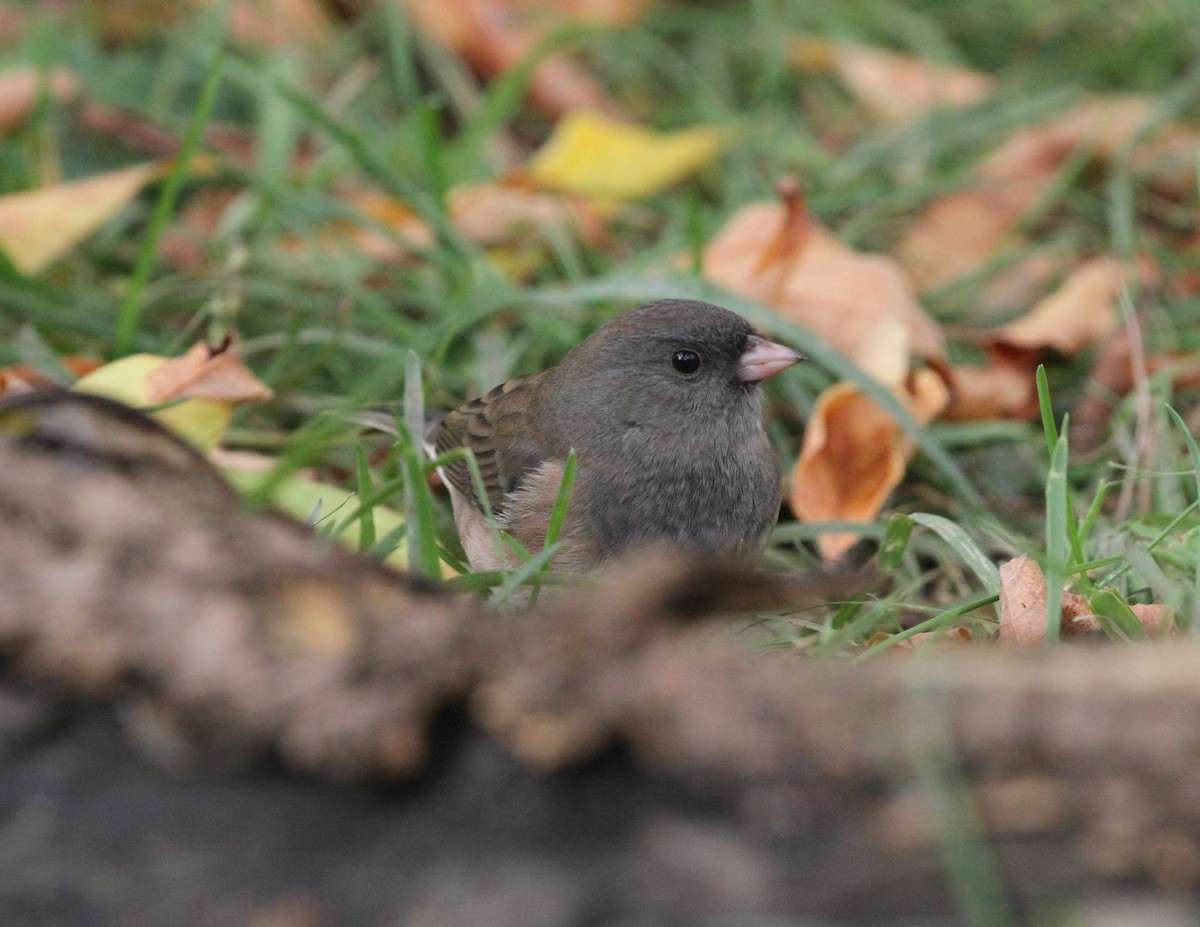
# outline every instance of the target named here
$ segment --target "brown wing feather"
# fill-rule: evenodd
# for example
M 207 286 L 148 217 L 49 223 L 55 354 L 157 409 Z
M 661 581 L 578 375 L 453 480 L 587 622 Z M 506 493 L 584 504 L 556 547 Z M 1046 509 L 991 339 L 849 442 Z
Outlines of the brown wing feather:
M 565 453 L 541 440 L 538 424 L 527 395 L 513 392 L 527 390 L 541 374 L 510 380 L 447 414 L 435 428 L 430 438 L 438 455 L 457 447 L 465 447 L 472 451 L 477 462 L 491 508 L 498 518 L 503 515 L 507 496 L 516 489 L 527 476 L 548 460 L 565 457 Z M 467 462 L 460 461 L 443 468 L 443 477 L 476 508 L 482 511 Z

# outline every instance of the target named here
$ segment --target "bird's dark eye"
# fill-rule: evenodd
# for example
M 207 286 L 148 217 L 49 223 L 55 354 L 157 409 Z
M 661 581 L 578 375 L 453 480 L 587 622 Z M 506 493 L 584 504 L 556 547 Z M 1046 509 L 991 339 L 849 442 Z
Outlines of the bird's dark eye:
M 672 356 L 672 365 L 676 371 L 688 375 L 695 373 L 701 365 L 701 358 L 696 352 L 689 350 L 677 350 Z

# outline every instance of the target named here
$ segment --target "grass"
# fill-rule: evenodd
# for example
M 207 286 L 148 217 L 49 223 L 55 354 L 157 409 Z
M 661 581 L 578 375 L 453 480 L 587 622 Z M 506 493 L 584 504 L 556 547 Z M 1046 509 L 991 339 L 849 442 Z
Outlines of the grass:
M 447 409 L 510 376 L 542 369 L 624 307 L 667 294 L 712 297 L 802 348 L 814 361 L 769 384 L 770 431 L 786 464 L 794 460 L 813 399 L 835 378 L 851 379 L 892 410 L 920 446 L 906 481 L 865 536 L 860 557 L 881 556 L 895 582 L 877 599 L 765 622 L 769 642 L 862 659 L 924 630 L 965 623 L 983 637 L 995 627 L 993 564 L 1022 551 L 1041 559 L 1054 587 L 1071 584 L 1119 616 L 1128 602 L 1172 596 L 1183 624 L 1194 624 L 1195 597 L 1183 594 L 1200 578 L 1196 539 L 1200 462 L 1186 420 L 1195 400 L 1159 376 L 1149 383 L 1153 410 L 1131 395 L 1116 406 L 1101 453 L 1085 460 L 1071 453 L 1063 420 L 1085 389 L 1087 361 L 1050 360 L 1041 388 L 1043 421 L 918 426 L 891 394 L 806 331 L 676 269 L 676 255 L 694 255 L 739 205 L 768 196 L 778 176 L 800 175 L 813 213 L 856 247 L 887 251 L 906 221 L 928 201 L 963 184 L 969 166 L 1016 128 L 1046 117 L 1090 91 L 1155 94 L 1165 118 L 1200 119 L 1199 33 L 1189 0 L 1137 3 L 1118 13 L 1097 0 L 976 7 L 947 0 L 779 3 L 732 2 L 653 6 L 641 24 L 628 30 L 571 27 L 552 32 L 528 59 L 486 85 L 385 3 L 336 26 L 319 54 L 296 45 L 269 50 L 231 43 L 220 5 L 134 39 L 107 41 L 93 20 L 36 20 L 22 39 L 0 52 L 0 65 L 70 66 L 91 99 L 138 114 L 180 140 L 181 166 L 200 148 L 204 127 L 237 126 L 255 147 L 249 162 L 220 159 L 215 171 L 188 176 L 181 167 L 45 273 L 29 279 L 0 267 L 0 362 L 54 366 L 55 355 L 179 351 L 208 332 L 236 331 L 251 366 L 277 390 L 276 400 L 239 411 L 229 442 L 273 454 L 289 472 L 309 465 L 360 495 L 331 520 L 358 523 L 360 546 L 379 556 L 403 542 L 417 571 L 436 575 L 440 559 L 463 566 L 443 497 L 430 494 L 418 433 L 424 409 Z M 527 105 L 523 96 L 537 59 L 562 48 L 579 57 L 627 110 L 660 129 L 707 123 L 731 126 L 738 142 L 696 179 L 651 198 L 600 248 L 560 234 L 499 256 L 467 240 L 449 220 L 444 194 L 457 184 L 495 177 L 506 165 L 493 140 L 502 128 L 526 150 L 543 139 L 552 121 Z M 869 118 L 831 74 L 797 72 L 788 61 L 788 42 L 797 31 L 858 41 L 988 70 L 1000 83 L 995 98 L 968 110 L 889 129 Z M 1165 203 L 1117 161 L 1102 172 L 1070 162 L 1035 218 L 1057 245 L 1081 253 L 1153 254 L 1164 266 L 1187 268 L 1197 261 L 1171 244 L 1194 220 L 1194 206 Z M 44 100 L 32 119 L 0 142 L 0 192 L 102 170 L 143 156 L 135 147 L 86 128 L 75 110 Z M 348 203 L 342 189 L 370 185 L 402 199 L 435 233 L 411 261 L 384 263 L 329 242 L 330 228 L 369 229 L 396 243 L 404 237 Z M 184 271 L 162 258 L 164 236 L 182 211 L 224 188 L 235 202 L 201 244 L 202 268 Z M 1142 313 L 1153 349 L 1192 350 L 1200 343 L 1200 299 L 1186 294 L 1153 296 Z M 398 444 L 382 455 L 363 453 L 342 412 L 402 397 L 404 412 Z M 813 567 L 813 540 L 840 525 L 802 525 L 784 518 L 765 560 L 775 570 Z M 922 300 L 946 323 L 972 323 L 983 272 Z M 508 598 L 522 582 L 549 582 L 546 556 L 533 555 L 515 576 L 460 577 L 455 583 Z M 411 537 L 378 536 L 370 510 L 383 503 L 404 509 Z M 529 270 L 517 278 L 504 269 L 522 260 Z M 970 343 L 954 341 L 955 356 L 972 354 Z

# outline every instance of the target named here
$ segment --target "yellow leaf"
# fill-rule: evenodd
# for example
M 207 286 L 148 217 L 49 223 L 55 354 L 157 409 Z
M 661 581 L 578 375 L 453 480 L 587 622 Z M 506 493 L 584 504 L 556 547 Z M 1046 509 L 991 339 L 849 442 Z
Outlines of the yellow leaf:
M 717 155 L 725 143 L 725 136 L 719 130 L 704 127 L 661 133 L 605 117 L 592 112 L 576 112 L 567 115 L 559 122 L 552 136 L 533 158 L 529 166 L 529 174 L 542 186 L 576 194 L 624 201 L 647 197 L 677 182 L 705 165 Z
M 155 406 L 175 400 L 183 400 L 151 413 L 153 417 L 201 450 L 209 451 L 219 442 L 230 422 L 234 407 L 239 401 L 268 399 L 273 392 L 243 367 L 237 353 L 231 350 L 213 352 L 200 343 L 178 359 L 142 354 L 122 358 L 98 369 L 76 382 L 74 389 L 105 396 L 136 407 Z
M 287 477 L 273 486 L 270 496 L 271 504 L 300 521 L 308 522 L 316 512 L 318 521 L 328 519 L 334 524 L 339 524 L 358 508 L 358 497 L 354 491 L 302 476 Z M 227 479 L 243 493 L 255 491 L 269 477 L 270 469 L 257 471 L 227 466 L 221 470 Z M 372 510 L 377 535 L 380 539 L 394 533 L 404 523 L 404 515 L 384 505 L 375 505 Z M 360 523 L 355 519 L 335 535 L 338 542 L 351 549 L 356 549 L 360 538 Z M 407 543 L 403 542 L 385 559 L 387 564 L 400 570 L 408 567 Z M 454 574 L 443 564 L 443 576 Z M 227 464 L 229 455 L 225 455 Z
M 109 173 L 0 197 L 0 247 L 19 271 L 27 275 L 38 273 L 92 233 L 136 196 L 147 183 L 161 175 L 165 163 L 160 161 L 142 164 Z

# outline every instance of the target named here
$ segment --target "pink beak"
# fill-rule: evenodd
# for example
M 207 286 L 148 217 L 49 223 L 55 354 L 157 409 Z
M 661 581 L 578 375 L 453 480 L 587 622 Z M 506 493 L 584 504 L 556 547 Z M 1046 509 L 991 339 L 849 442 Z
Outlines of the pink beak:
M 746 350 L 742 353 L 738 371 L 739 377 L 746 382 L 756 382 L 764 380 L 784 370 L 805 359 L 804 356 L 785 346 L 767 340 L 757 335 L 749 335 Z

